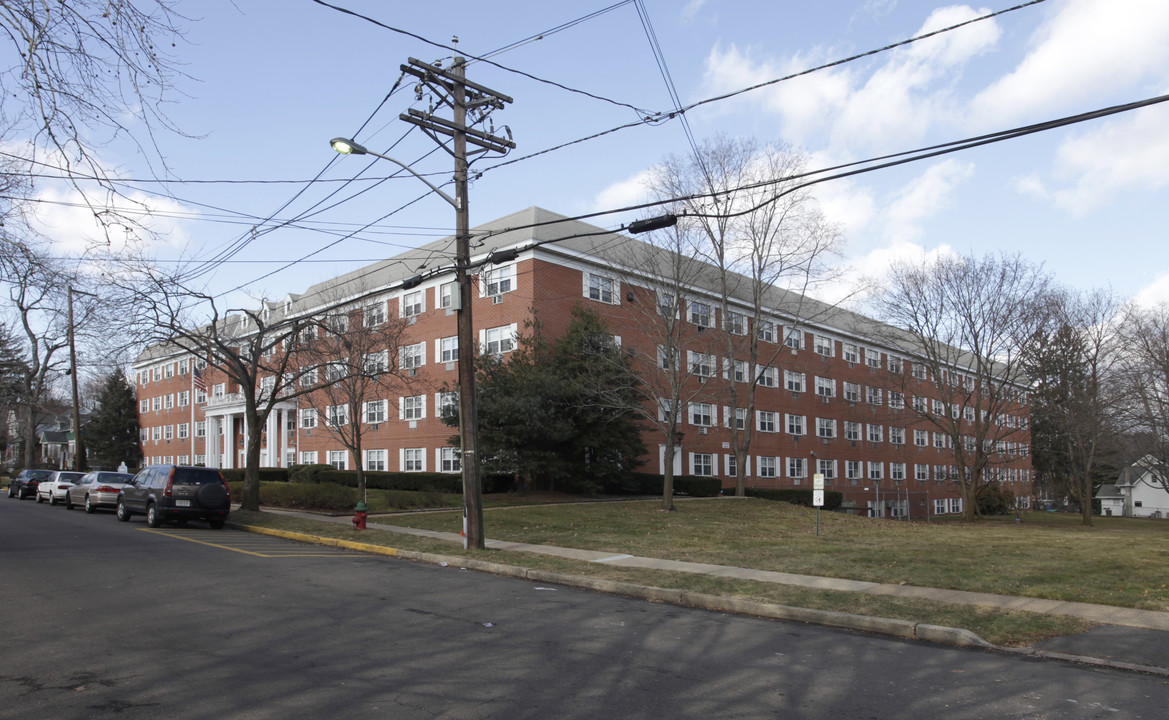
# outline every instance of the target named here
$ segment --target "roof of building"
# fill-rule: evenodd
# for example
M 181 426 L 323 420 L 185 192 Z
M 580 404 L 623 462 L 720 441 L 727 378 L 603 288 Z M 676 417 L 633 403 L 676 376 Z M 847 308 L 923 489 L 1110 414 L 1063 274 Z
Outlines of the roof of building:
M 505 249 L 531 249 L 571 258 L 578 262 L 608 268 L 636 267 L 631 275 L 667 277 L 674 255 L 669 250 L 652 246 L 646 242 L 533 206 L 471 229 L 471 265 L 487 260 L 492 252 Z M 314 284 L 302 293 L 288 293 L 281 302 L 267 301 L 256 312 L 269 312 L 269 322 L 277 321 L 287 315 L 296 316 L 377 296 L 410 278 L 421 274 L 424 280 L 454 272 L 455 236 L 447 236 L 393 257 Z M 797 320 L 807 329 L 845 334 L 862 342 L 910 354 L 921 352 L 913 335 L 863 315 L 778 287 L 771 287 L 761 300 L 781 320 Z M 719 285 L 714 266 L 690 257 L 685 271 L 696 294 Z M 729 296 L 748 307 L 751 303 L 751 280 L 744 275 L 731 274 Z M 180 349 L 160 342 L 145 348 L 135 360 L 136 364 L 180 354 Z M 246 336 L 247 316 L 236 312 L 220 320 L 226 333 Z
M 1102 484 L 1094 497 L 1098 499 L 1122 499 L 1123 495 L 1115 484 Z

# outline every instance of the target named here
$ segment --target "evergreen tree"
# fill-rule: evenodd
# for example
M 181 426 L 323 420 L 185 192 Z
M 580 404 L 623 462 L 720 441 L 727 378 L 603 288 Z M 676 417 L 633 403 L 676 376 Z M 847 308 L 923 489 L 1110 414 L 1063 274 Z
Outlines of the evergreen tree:
M 98 400 L 98 408 L 90 423 L 85 428 L 86 442 L 94 453 L 98 463 L 102 468 L 113 469 L 123 462 L 129 467 L 137 467 L 141 460 L 137 406 L 135 392 L 121 371 L 116 371 L 104 381 Z
M 645 452 L 637 422 L 637 395 L 633 392 L 628 359 L 616 344 L 598 315 L 577 305 L 565 334 L 554 340 L 546 339 L 538 322 L 532 324 L 513 352 L 499 356 L 484 355 L 478 361 L 480 451 L 484 473 L 513 474 L 526 487 L 591 494 L 620 482 L 635 470 Z M 457 409 L 445 419 L 457 426 Z
M 0 454 L 7 450 L 8 443 L 17 440 L 8 436 L 10 413 L 17 413 L 24 396 L 24 391 L 29 370 L 23 353 L 16 339 L 15 335 L 7 325 L 0 324 Z

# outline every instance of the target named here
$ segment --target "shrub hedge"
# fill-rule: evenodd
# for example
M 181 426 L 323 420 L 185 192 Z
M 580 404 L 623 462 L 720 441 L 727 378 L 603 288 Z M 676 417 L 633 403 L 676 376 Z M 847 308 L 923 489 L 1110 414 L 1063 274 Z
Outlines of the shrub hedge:
M 792 504 L 813 507 L 813 491 L 809 489 L 776 489 L 747 487 L 746 494 L 750 497 L 756 497 L 767 500 L 788 502 Z M 838 491 L 824 491 L 824 502 L 823 509 L 828 510 L 834 510 L 839 508 L 843 501 L 843 494 Z
M 615 495 L 662 495 L 664 478 L 661 474 L 645 473 L 632 473 L 627 479 L 606 485 L 604 489 L 605 493 Z M 696 497 L 711 497 L 718 496 L 722 490 L 722 483 L 718 478 L 702 476 L 676 475 L 674 479 L 674 494 Z

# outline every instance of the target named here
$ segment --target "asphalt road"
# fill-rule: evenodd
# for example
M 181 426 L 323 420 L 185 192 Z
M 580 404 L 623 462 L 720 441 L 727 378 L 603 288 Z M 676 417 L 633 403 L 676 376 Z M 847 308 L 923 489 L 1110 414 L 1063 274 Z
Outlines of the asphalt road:
M 0 512 L 0 718 L 67 720 L 73 718 L 591 718 L 1113 718 L 1164 718 L 1169 704 L 1169 683 L 1160 678 L 977 650 L 949 648 L 809 626 L 700 611 L 389 558 L 323 548 L 197 524 L 150 531 L 141 517 L 123 525 L 110 512 L 93 515 L 2 497 Z

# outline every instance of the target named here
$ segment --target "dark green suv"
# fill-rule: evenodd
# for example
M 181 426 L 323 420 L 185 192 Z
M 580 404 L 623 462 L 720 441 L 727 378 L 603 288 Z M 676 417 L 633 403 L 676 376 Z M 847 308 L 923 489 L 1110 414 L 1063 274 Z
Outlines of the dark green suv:
M 226 481 L 217 468 L 168 465 L 153 465 L 143 469 L 123 488 L 117 502 L 117 518 L 123 522 L 128 521 L 133 514 L 144 514 L 150 527 L 159 527 L 164 521 L 198 519 L 207 520 L 213 529 L 223 528 L 230 510 L 230 491 Z

